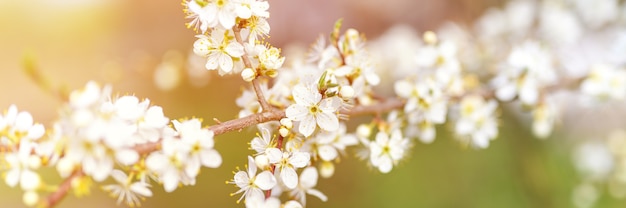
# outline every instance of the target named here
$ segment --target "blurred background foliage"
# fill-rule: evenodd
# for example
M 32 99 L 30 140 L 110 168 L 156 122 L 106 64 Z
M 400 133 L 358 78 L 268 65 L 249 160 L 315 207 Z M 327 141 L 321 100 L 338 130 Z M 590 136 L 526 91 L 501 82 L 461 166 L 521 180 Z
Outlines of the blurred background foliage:
M 112 84 L 115 92 L 149 98 L 155 104 L 163 107 L 166 115 L 172 119 L 187 117 L 203 117 L 205 126 L 214 124 L 213 118 L 225 121 L 236 117 L 238 110 L 233 103 L 243 87 L 248 86 L 238 76 L 218 77 L 211 73 L 205 78 L 206 84 L 199 86 L 191 85 L 183 69 L 194 39 L 194 32 L 185 28 L 185 20 L 180 1 L 64 0 L 0 0 L 0 108 L 5 109 L 11 104 L 15 104 L 22 110 L 30 111 L 37 121 L 48 125 L 55 119 L 57 111 L 63 100 L 39 88 L 23 70 L 24 57 L 29 56 L 41 75 L 57 88 L 74 89 L 81 87 L 89 80 Z M 524 125 L 509 112 L 503 111 L 499 138 L 487 150 L 475 150 L 464 147 L 454 140 L 447 126 L 439 127 L 436 141 L 429 145 L 417 143 L 408 159 L 388 174 L 382 174 L 369 168 L 350 153 L 341 162 L 332 178 L 320 180 L 317 188 L 330 197 L 326 204 L 309 196 L 308 207 L 572 207 L 572 190 L 580 180 L 571 162 L 570 141 L 558 135 L 544 141 L 535 139 Z M 268 41 L 277 47 L 286 47 L 289 43 L 310 44 L 320 34 L 328 34 L 335 19 L 344 18 L 344 27 L 353 27 L 363 32 L 372 40 L 396 23 L 403 23 L 414 27 L 416 31 L 436 30 L 441 23 L 449 20 L 470 24 L 486 7 L 501 5 L 502 1 L 443 0 L 388 0 L 383 3 L 375 0 L 317 1 L 295 0 L 271 0 L 271 37 Z M 179 188 L 174 193 L 164 193 L 158 184 L 154 184 L 155 195 L 144 202 L 143 207 L 235 207 L 236 197 L 228 197 L 237 188 L 223 183 L 232 178 L 236 166 L 243 167 L 248 153 L 247 144 L 255 133 L 251 128 L 239 133 L 234 132 L 216 137 L 216 147 L 225 161 L 219 169 L 202 169 L 196 186 Z M 155 70 L 164 59 L 176 59 L 181 82 L 169 91 L 159 90 L 153 79 Z M 93 187 L 91 196 L 79 198 L 69 195 L 58 207 L 114 207 L 116 202 L 97 187 Z M 21 190 L 8 188 L 3 182 L 0 186 L 0 207 L 22 207 Z M 601 207 L 625 207 L 625 201 L 611 198 L 604 194 L 597 205 Z M 55 171 L 51 170 L 44 177 L 46 181 L 60 181 Z

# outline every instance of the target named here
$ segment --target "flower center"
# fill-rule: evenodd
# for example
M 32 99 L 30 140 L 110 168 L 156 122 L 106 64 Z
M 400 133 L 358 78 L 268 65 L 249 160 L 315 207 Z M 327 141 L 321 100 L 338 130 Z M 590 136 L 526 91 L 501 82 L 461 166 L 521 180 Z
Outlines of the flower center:
M 315 114 L 319 112 L 320 110 L 317 105 L 313 105 L 315 106 L 311 106 L 310 109 L 309 107 L 310 113 Z

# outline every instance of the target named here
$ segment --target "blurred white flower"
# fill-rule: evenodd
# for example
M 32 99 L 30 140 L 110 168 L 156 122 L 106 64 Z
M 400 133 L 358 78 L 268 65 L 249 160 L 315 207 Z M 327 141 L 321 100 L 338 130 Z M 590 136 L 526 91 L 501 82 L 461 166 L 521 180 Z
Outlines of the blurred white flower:
M 497 106 L 497 102 L 494 100 L 485 101 L 481 96 L 471 95 L 463 98 L 459 106 L 460 116 L 456 123 L 455 130 L 460 139 L 466 140 L 471 146 L 479 148 L 488 148 L 490 140 L 495 139 L 498 133 L 497 122 L 495 115 Z
M 116 184 L 106 185 L 102 186 L 102 189 L 110 193 L 112 196 L 117 197 L 117 202 L 118 206 L 123 200 L 129 207 L 141 206 L 141 201 L 145 199 L 145 197 L 151 197 L 153 192 L 149 189 L 150 185 L 144 181 L 140 181 L 132 182 L 125 173 L 119 170 L 113 170 L 111 173 L 112 178 L 118 183 Z
M 42 183 L 39 174 L 34 171 L 39 168 L 41 164 L 41 159 L 35 155 L 30 155 L 33 149 L 36 144 L 29 141 L 25 140 L 20 142 L 19 149 L 15 152 L 9 152 L 4 154 L 4 159 L 9 167 L 9 170 L 3 173 L 4 180 L 10 187 L 14 187 L 18 184 L 20 184 L 21 189 L 25 191 L 33 191 L 37 189 Z
M 191 119 L 180 122 L 175 120 L 172 122 L 176 130 L 181 141 L 190 147 L 190 156 L 186 162 L 189 170 L 195 166 L 198 170 L 195 172 L 199 172 L 200 165 L 211 168 L 216 168 L 220 166 L 222 162 L 222 159 L 220 155 L 214 148 L 214 138 L 213 140 L 214 133 L 207 129 L 203 129 L 201 126 L 201 121 L 198 119 Z
M 394 165 L 397 165 L 400 160 L 405 156 L 405 152 L 409 146 L 409 141 L 407 138 L 403 138 L 401 131 L 399 129 L 395 129 L 390 135 L 382 131 L 377 133 L 376 136 L 375 141 L 369 143 L 370 157 L 370 161 L 373 166 L 379 169 L 383 173 L 389 173 Z
M 552 65 L 552 59 L 550 53 L 540 46 L 537 42 L 528 41 L 520 45 L 515 47 L 509 55 L 505 66 L 499 71 L 498 75 L 494 78 L 492 83 L 496 90 L 496 94 L 497 98 L 503 101 L 509 101 L 518 96 L 522 103 L 529 105 L 535 105 L 539 100 L 540 89 L 553 84 L 557 81 L 557 76 Z
M 622 68 L 617 68 L 610 65 L 600 64 L 597 65 L 593 65 L 589 74 L 585 80 L 584 79 L 581 85 L 581 89 L 582 93 L 602 99 L 614 99 L 623 100 L 626 96 L 626 70 Z

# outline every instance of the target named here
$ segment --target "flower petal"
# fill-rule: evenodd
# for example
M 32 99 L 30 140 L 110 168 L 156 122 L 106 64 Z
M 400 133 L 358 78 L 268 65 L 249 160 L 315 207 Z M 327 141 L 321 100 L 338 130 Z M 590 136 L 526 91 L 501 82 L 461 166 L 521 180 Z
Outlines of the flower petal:
M 302 105 L 297 104 L 293 104 L 287 108 L 285 113 L 288 118 L 295 121 L 300 121 L 304 119 L 305 117 L 309 115 L 309 109 L 306 107 Z
M 228 73 L 232 71 L 233 67 L 233 61 L 231 57 L 225 54 L 220 54 L 218 57 L 218 61 L 221 71 Z
M 283 168 L 280 174 L 282 181 L 287 188 L 292 189 L 296 188 L 296 187 L 298 184 L 298 178 L 297 174 L 294 169 L 290 167 L 285 167 L 287 168 Z
M 301 172 L 300 177 L 300 186 L 306 189 L 310 189 L 316 186 L 318 178 L 318 173 L 315 167 L 307 167 Z
M 318 146 L 318 154 L 322 160 L 327 161 L 331 161 L 337 158 L 338 154 L 337 150 L 333 147 L 329 145 Z
M 297 104 L 307 106 L 311 106 L 316 105 L 320 101 L 322 97 L 320 93 L 312 89 L 300 84 L 301 85 L 297 85 L 293 88 L 292 93 L 294 99 Z
M 317 124 L 323 129 L 327 131 L 335 131 L 339 128 L 339 123 L 338 119 L 335 114 L 326 112 L 322 112 L 317 114 L 316 117 Z
M 222 160 L 221 156 L 217 151 L 213 149 L 208 149 L 210 150 L 204 150 L 200 152 L 201 161 L 203 166 L 211 168 L 216 168 L 220 166 L 222 162 Z
M 309 153 L 305 152 L 294 152 L 292 156 L 289 159 L 289 163 L 295 167 L 296 167 L 300 168 L 305 166 L 308 165 L 309 161 L 310 161 L 310 157 Z
M 257 175 L 254 182 L 256 186 L 263 190 L 269 190 L 273 188 L 276 184 L 277 183 L 276 179 L 271 172 L 267 171 L 264 171 Z
M 298 125 L 299 132 L 305 136 L 305 137 L 309 137 L 313 132 L 316 128 L 316 122 L 315 118 L 311 115 L 309 114 L 301 121 L 299 123 L 299 127 Z
M 38 187 L 39 187 L 41 183 L 41 179 L 38 174 L 32 171 L 28 170 L 23 170 L 21 174 L 20 181 L 21 188 L 24 190 L 34 190 Z
M 248 174 L 244 171 L 240 171 L 236 173 L 235 172 L 234 178 L 233 180 L 238 187 L 243 189 L 243 188 L 247 187 L 249 182 L 249 178 Z

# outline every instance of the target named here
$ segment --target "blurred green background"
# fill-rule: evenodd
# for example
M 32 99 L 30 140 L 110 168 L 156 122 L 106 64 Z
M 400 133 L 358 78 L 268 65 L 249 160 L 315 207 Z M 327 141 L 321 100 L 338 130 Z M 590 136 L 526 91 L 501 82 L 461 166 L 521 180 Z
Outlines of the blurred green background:
M 223 121 L 236 117 L 238 110 L 233 103 L 245 84 L 238 76 L 226 77 L 211 76 L 207 85 L 200 87 L 189 85 L 184 75 L 178 87 L 168 91 L 159 90 L 154 84 L 153 73 L 167 51 L 176 51 L 186 57 L 192 46 L 194 33 L 184 27 L 186 21 L 179 1 L 74 0 L 1 0 L 0 8 L 0 108 L 5 109 L 11 104 L 16 104 L 20 110 L 30 111 L 38 122 L 50 126 L 62 101 L 41 89 L 27 77 L 22 68 L 23 57 L 27 54 L 33 57 L 42 74 L 54 85 L 74 89 L 82 87 L 89 79 L 112 84 L 115 92 L 149 98 L 153 104 L 162 106 L 167 116 L 173 119 L 185 117 L 202 117 L 205 125 L 214 124 L 213 117 Z M 308 207 L 572 207 L 571 196 L 573 188 L 581 181 L 571 163 L 568 141 L 557 136 L 545 141 L 535 139 L 521 123 L 504 111 L 499 138 L 486 150 L 465 149 L 449 135 L 449 128 L 442 126 L 434 143 L 429 145 L 415 144 L 409 158 L 388 174 L 382 174 L 369 168 L 350 153 L 337 165 L 334 178 L 320 180 L 317 188 L 330 198 L 325 204 L 316 198 L 308 197 Z M 320 34 L 329 32 L 335 19 L 343 17 L 345 27 L 355 27 L 373 39 L 395 23 L 405 23 L 415 27 L 417 31 L 434 30 L 445 20 L 470 22 L 488 6 L 501 5 L 502 1 L 483 1 L 387 0 L 383 6 L 373 0 L 319 1 L 271 1 L 271 43 L 281 48 L 292 42 L 311 43 Z M 246 161 L 247 144 L 255 133 L 250 128 L 240 133 L 230 133 L 216 137 L 216 147 L 225 161 L 219 169 L 203 169 L 196 186 L 179 188 L 174 193 L 165 193 L 154 183 L 154 196 L 145 201 L 142 207 L 234 207 L 237 198 L 229 196 L 236 188 L 223 182 L 231 179 L 236 166 L 243 167 Z M 95 187 L 91 196 L 79 198 L 69 195 L 58 207 L 114 207 L 116 201 Z M 22 207 L 21 190 L 11 189 L 1 182 L 0 189 L 0 207 Z M 603 194 L 597 207 L 624 207 L 626 203 Z M 48 181 L 59 181 L 58 177 L 53 170 L 43 177 Z

